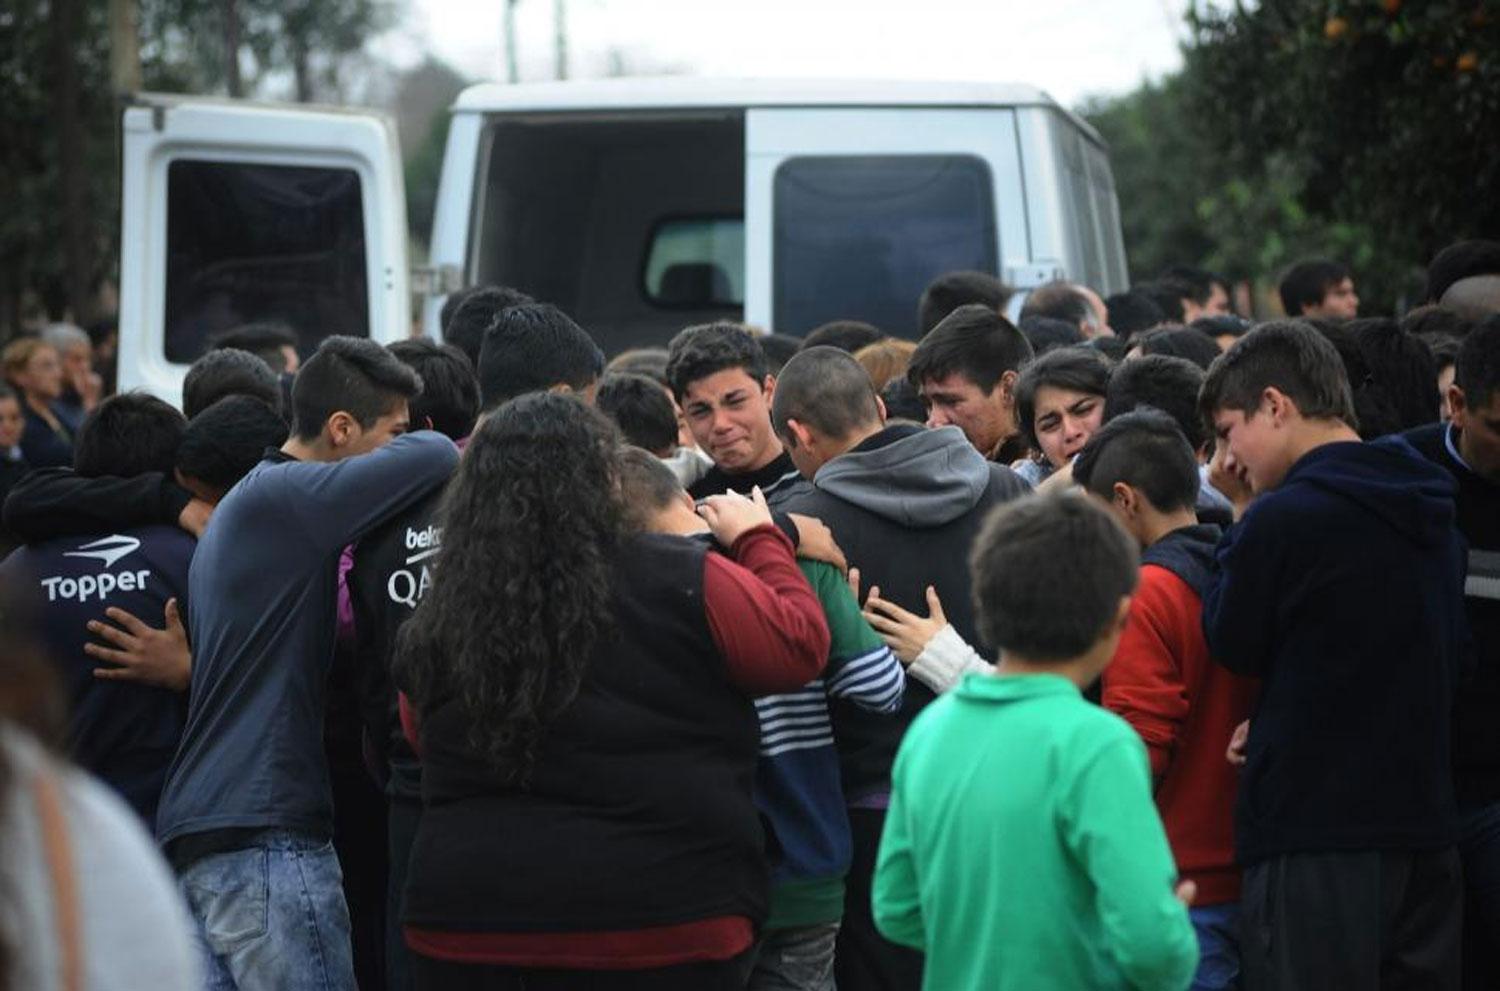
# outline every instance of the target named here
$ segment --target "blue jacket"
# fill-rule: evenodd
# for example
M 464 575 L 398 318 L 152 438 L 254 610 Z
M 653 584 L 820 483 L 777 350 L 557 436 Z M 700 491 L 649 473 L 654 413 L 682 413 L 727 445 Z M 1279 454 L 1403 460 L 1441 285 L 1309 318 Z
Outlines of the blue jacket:
M 1437 848 L 1454 842 L 1449 730 L 1454 688 L 1466 637 L 1463 613 L 1464 547 L 1454 525 L 1454 482 L 1397 436 L 1370 443 L 1333 443 L 1316 448 L 1294 463 L 1280 487 L 1257 498 L 1241 521 L 1226 533 L 1217 550 L 1218 572 L 1209 580 L 1204 598 L 1204 629 L 1212 655 L 1231 670 L 1263 680 L 1236 802 L 1236 849 L 1242 865 L 1293 852 Z

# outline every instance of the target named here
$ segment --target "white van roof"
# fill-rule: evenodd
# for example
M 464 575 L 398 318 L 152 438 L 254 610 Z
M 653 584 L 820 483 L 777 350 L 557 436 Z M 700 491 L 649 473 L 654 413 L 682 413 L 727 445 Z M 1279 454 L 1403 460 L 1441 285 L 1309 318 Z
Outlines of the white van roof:
M 773 79 L 720 79 L 680 75 L 656 77 L 634 77 L 510 84 L 481 83 L 462 91 L 452 108 L 457 112 L 570 112 L 607 110 L 744 108 L 753 107 L 982 107 L 1043 106 L 1059 110 L 1097 142 L 1100 138 L 1091 126 L 1055 102 L 1045 91 L 1025 84 L 899 80 Z

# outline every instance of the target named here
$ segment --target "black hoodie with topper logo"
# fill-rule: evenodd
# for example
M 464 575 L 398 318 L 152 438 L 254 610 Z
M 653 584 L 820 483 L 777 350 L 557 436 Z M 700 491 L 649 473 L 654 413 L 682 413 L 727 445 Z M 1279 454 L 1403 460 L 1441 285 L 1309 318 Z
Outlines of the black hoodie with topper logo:
M 1236 803 L 1236 850 L 1243 865 L 1286 853 L 1440 848 L 1455 841 L 1449 734 L 1455 687 L 1468 645 L 1463 609 L 1464 545 L 1456 530 L 1453 480 L 1398 437 L 1368 443 L 1346 442 L 1322 445 L 1297 460 L 1280 486 L 1255 500 L 1242 520 L 1226 533 L 1217 550 L 1217 568 L 1204 594 L 1204 629 L 1212 655 L 1227 668 L 1262 680 Z

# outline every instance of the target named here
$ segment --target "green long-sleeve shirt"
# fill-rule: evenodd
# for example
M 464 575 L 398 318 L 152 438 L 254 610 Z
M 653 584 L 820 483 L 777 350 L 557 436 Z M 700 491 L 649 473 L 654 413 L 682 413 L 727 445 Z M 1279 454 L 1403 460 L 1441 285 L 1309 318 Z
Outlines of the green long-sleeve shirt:
M 893 768 L 893 791 L 872 890 L 876 926 L 890 939 L 926 952 L 924 987 L 930 991 L 1142 988 L 1179 990 L 1188 987 L 1198 960 L 1197 942 L 1185 908 L 1174 896 L 1175 867 L 1152 799 L 1147 755 L 1138 737 L 1123 720 L 1086 702 L 1072 683 L 1055 675 L 998 676 L 971 673 L 956 690 L 929 706 L 910 727 Z

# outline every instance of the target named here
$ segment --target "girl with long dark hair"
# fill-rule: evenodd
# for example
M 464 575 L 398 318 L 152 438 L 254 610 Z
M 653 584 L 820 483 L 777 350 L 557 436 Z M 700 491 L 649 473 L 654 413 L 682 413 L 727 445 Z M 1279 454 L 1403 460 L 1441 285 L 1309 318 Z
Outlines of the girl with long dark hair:
M 827 657 L 828 633 L 817 600 L 796 567 L 791 542 L 772 525 L 764 502 L 717 496 L 703 512 L 729 556 L 688 538 L 627 533 L 618 496 L 618 439 L 604 418 L 570 397 L 543 393 L 521 397 L 490 415 L 474 433 L 445 501 L 442 544 L 431 588 L 402 632 L 395 671 L 420 723 L 425 811 L 412 851 L 404 920 L 418 988 L 731 988 L 743 979 L 738 964 L 765 912 L 768 882 L 760 824 L 750 795 L 759 735 L 752 696 L 800 687 L 817 675 Z

